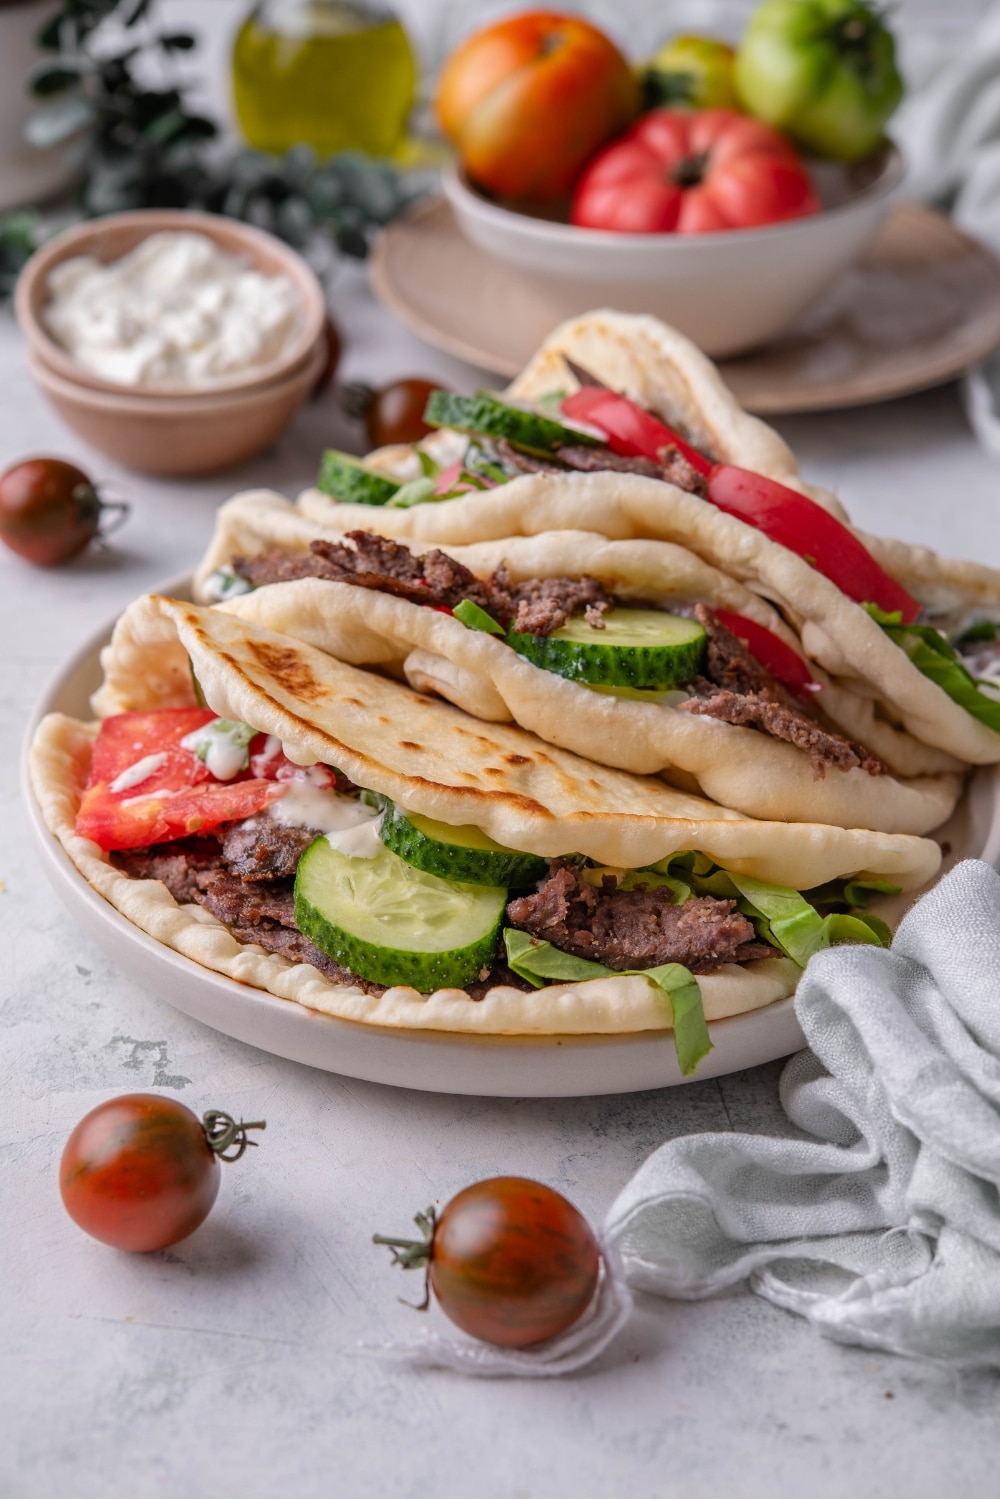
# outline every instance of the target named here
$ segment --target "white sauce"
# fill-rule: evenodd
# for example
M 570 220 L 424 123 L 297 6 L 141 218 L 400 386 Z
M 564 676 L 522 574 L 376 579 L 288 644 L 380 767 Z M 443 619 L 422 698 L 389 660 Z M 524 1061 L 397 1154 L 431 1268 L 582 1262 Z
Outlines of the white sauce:
M 236 725 L 224 730 L 219 725 L 228 721 L 215 720 L 190 733 L 180 740 L 180 745 L 202 759 L 210 773 L 219 781 L 230 781 L 247 765 L 247 742 L 238 732 L 244 730 L 244 725 Z
M 110 783 L 109 790 L 114 793 L 128 790 L 140 784 L 161 768 L 168 758 L 166 752 L 158 752 L 146 756 L 126 768 Z
M 365 823 L 341 832 L 331 832 L 326 834 L 327 841 L 331 846 L 347 856 L 365 859 L 372 859 L 385 850 L 377 831 L 379 819 L 377 815 Z
M 167 384 L 203 389 L 272 361 L 290 347 L 301 325 L 301 302 L 297 288 L 287 276 L 258 273 L 243 260 L 220 249 L 209 236 L 188 231 L 162 231 L 151 235 L 119 260 L 104 265 L 92 256 L 77 256 L 55 266 L 48 276 L 49 299 L 40 316 L 49 333 L 79 364 L 96 375 L 126 387 L 153 388 Z
M 379 813 L 356 799 L 313 786 L 307 780 L 286 782 L 288 789 L 283 796 L 270 805 L 269 812 L 273 819 L 284 826 L 313 828 L 329 836 L 353 831 L 377 821 Z

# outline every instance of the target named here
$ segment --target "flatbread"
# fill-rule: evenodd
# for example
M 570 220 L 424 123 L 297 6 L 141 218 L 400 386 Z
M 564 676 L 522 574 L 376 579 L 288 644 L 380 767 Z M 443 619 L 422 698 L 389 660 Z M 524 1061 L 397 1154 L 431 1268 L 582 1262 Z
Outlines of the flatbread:
M 454 824 L 474 822 L 503 844 L 548 856 L 577 849 L 604 863 L 637 867 L 683 848 L 698 848 L 734 870 L 803 889 L 848 874 L 886 877 L 910 891 L 937 873 L 941 851 L 931 840 L 822 826 L 758 822 L 646 779 L 596 766 L 508 725 L 482 725 L 458 710 L 273 631 L 251 626 L 231 614 L 149 595 L 129 606 L 104 654 L 105 682 L 94 699 L 97 713 L 192 704 L 191 666 L 214 710 L 280 736 L 289 757 L 303 764 L 323 759 L 414 811 Z M 94 844 L 72 831 L 96 727 L 54 714 L 43 721 L 29 756 L 32 784 L 47 825 L 88 880 L 127 918 L 165 944 L 218 972 L 334 1015 L 375 1024 L 495 1034 L 590 1034 L 662 1029 L 670 1024 L 663 999 L 645 979 L 621 976 L 524 993 L 498 985 L 479 1003 L 452 989 L 424 997 L 400 987 L 370 998 L 355 987 L 333 984 L 313 969 L 240 944 L 202 908 L 177 905 L 160 883 L 125 877 Z M 770 1003 L 793 990 L 798 970 L 785 959 L 726 968 L 700 980 L 707 1015 L 713 1020 Z
M 317 490 L 304 491 L 297 503 L 303 515 L 319 524 L 343 531 L 358 528 L 441 547 L 553 530 L 586 528 L 613 539 L 650 538 L 681 544 L 778 605 L 796 631 L 808 658 L 846 687 L 879 700 L 913 737 L 970 765 L 1000 762 L 1000 734 L 973 718 L 915 666 L 862 609 L 800 557 L 714 505 L 667 483 L 628 473 L 526 474 L 496 489 L 399 510 L 340 504 Z
M 671 708 L 611 698 L 537 668 L 492 636 L 468 630 L 455 619 L 382 593 L 314 578 L 259 588 L 222 606 L 246 620 L 295 636 L 348 662 L 393 670 L 423 692 L 434 692 L 485 721 L 515 722 L 549 742 L 606 764 L 642 774 L 685 774 L 712 800 L 756 817 L 923 834 L 940 825 L 952 812 L 963 785 L 960 774 L 942 773 L 905 780 L 831 768 L 817 781 L 806 752 L 758 732 Z M 767 601 L 684 547 L 657 541 L 610 541 L 591 532 L 558 531 L 449 548 L 449 554 L 485 578 L 504 562 L 515 579 L 592 575 L 621 597 L 656 602 L 700 600 L 750 617 L 801 652 L 797 638 Z M 302 552 L 318 534 L 337 539 L 337 531 L 321 531 L 281 500 L 251 494 L 229 501 L 219 513 L 216 535 L 194 583 L 204 598 L 212 571 L 239 556 L 252 557 L 273 547 Z M 883 721 L 878 736 L 896 754 L 918 759 L 920 746 Z

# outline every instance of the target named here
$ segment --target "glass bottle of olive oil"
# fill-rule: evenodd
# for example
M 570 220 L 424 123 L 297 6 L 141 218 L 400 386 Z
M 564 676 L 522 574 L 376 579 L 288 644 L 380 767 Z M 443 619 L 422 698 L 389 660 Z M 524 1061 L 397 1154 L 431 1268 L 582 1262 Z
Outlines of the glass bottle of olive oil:
M 309 143 L 321 157 L 350 148 L 385 157 L 400 149 L 416 88 L 416 62 L 407 36 L 397 17 L 382 5 L 362 0 L 258 0 L 236 36 L 233 57 L 234 102 L 240 128 L 249 145 L 269 153 L 282 153 L 297 143 Z

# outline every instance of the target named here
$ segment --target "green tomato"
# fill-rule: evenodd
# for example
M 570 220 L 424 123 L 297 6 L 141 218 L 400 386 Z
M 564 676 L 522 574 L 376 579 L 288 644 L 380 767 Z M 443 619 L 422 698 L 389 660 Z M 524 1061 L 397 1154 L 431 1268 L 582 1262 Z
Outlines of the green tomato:
M 848 161 L 866 156 L 882 138 L 885 125 L 903 97 L 903 84 L 896 67 L 893 36 L 867 0 L 765 0 L 751 18 L 737 54 L 734 78 L 741 101 L 749 112 L 786 133 L 800 145 L 826 158 Z
M 647 109 L 667 105 L 680 105 L 695 108 L 716 108 L 735 109 L 739 108 L 733 80 L 735 49 L 718 38 L 688 34 L 675 37 L 657 50 L 642 70 L 644 105 Z

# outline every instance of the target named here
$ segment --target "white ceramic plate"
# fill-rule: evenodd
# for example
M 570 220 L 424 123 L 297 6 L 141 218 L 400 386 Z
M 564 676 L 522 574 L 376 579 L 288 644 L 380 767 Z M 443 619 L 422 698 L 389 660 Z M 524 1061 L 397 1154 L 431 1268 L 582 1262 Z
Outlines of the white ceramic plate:
M 638 1091 L 683 1083 L 668 1032 L 585 1038 L 486 1038 L 375 1027 L 335 1019 L 223 977 L 174 952 L 135 927 L 92 889 L 45 826 L 27 777 L 26 751 L 40 718 L 53 711 L 88 720 L 90 696 L 101 680 L 99 652 L 111 636 L 111 621 L 69 658 L 44 692 L 28 726 L 23 771 L 24 797 L 45 871 L 73 917 L 130 977 L 180 1010 L 226 1034 L 280 1056 L 351 1077 L 434 1092 L 507 1097 L 564 1097 Z M 729 1073 L 791 1054 L 805 1045 L 790 998 L 769 1007 L 710 1025 L 714 1049 L 698 1068 L 698 1081 Z M 946 867 L 972 854 L 1000 863 L 1000 772 L 994 768 L 978 773 L 953 820 L 940 832 L 946 848 Z M 157 592 L 189 598 L 189 578 L 163 584 Z

